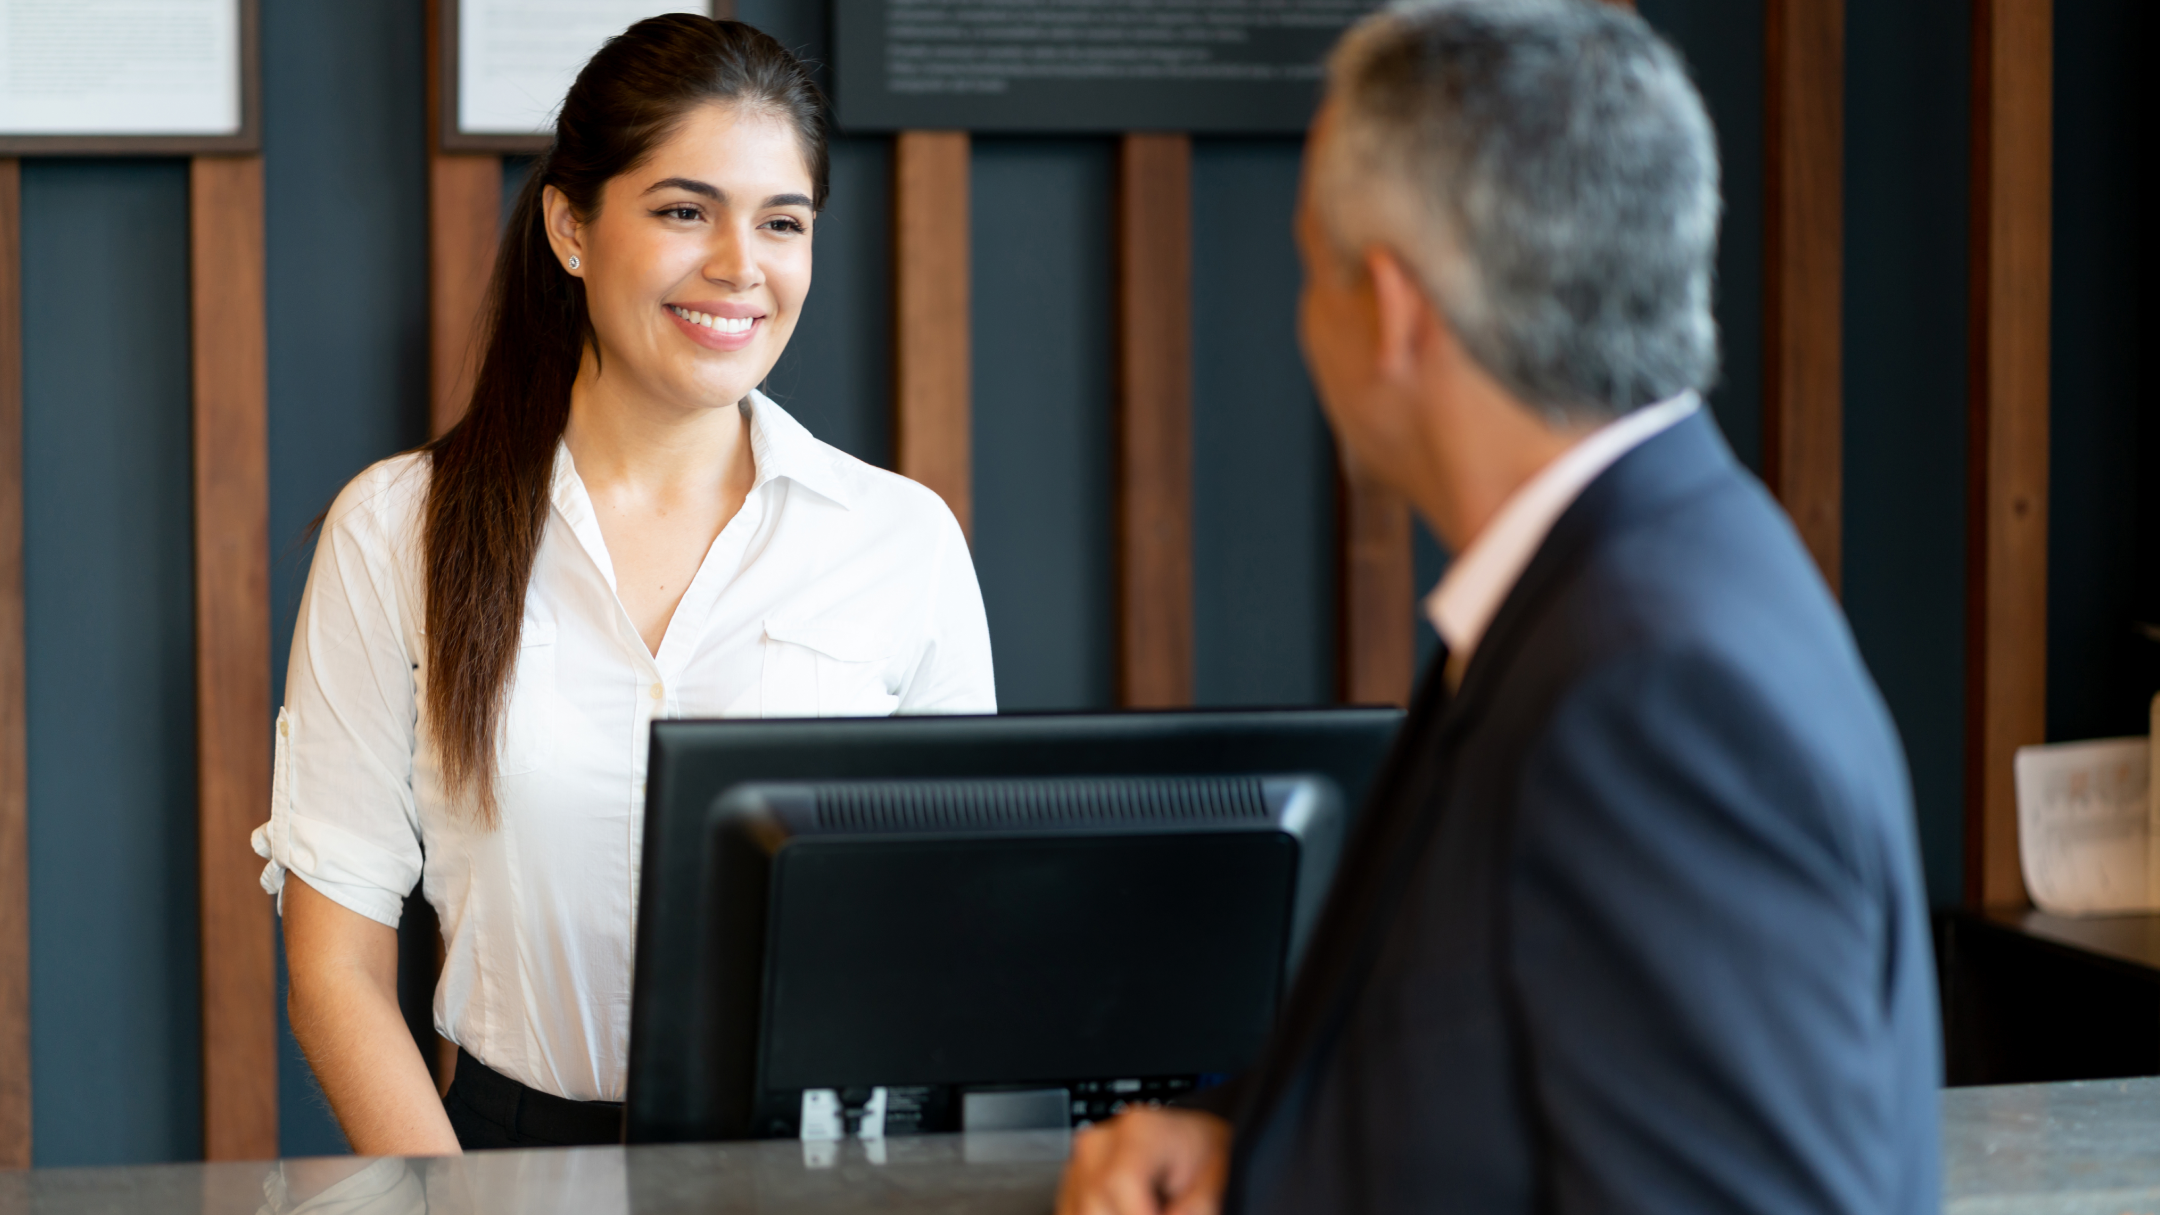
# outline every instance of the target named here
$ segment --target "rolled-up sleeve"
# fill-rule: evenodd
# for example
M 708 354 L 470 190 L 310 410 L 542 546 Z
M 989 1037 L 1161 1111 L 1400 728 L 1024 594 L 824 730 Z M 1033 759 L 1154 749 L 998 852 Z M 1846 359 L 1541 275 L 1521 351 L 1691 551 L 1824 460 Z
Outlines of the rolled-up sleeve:
M 281 901 L 285 879 L 292 874 L 342 906 L 388 926 L 397 926 L 404 901 L 422 875 L 422 853 L 412 778 L 417 693 L 399 591 L 405 524 L 417 512 L 386 509 L 386 503 L 411 496 L 409 458 L 373 468 L 346 488 L 326 518 L 300 607 L 288 667 L 286 699 L 276 724 L 275 765 L 269 821 L 253 833 L 253 846 L 266 861 L 261 885 Z
M 925 601 L 924 640 L 916 664 L 901 693 L 900 714 L 989 714 L 997 711 L 990 636 L 982 597 L 967 542 L 951 512 L 940 501 L 935 545 L 931 561 L 931 590 Z

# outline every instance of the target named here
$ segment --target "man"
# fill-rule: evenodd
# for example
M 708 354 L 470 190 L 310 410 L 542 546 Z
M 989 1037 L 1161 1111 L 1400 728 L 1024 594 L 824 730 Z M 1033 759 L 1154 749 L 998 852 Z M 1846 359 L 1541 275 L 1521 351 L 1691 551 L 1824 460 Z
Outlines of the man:
M 1695 394 L 1713 379 L 1716 350 L 1709 303 L 1719 199 L 1712 131 L 1680 60 L 1633 13 L 1584 0 L 1446 0 L 1371 17 L 1338 48 L 1309 148 L 1297 232 L 1307 274 L 1299 319 L 1307 360 L 1347 460 L 1404 494 L 1458 558 L 1425 606 L 1444 643 L 1345 856 L 1331 899 L 1265 1055 L 1216 1109 L 1132 1112 L 1079 1136 L 1059 1207 L 1068 1214 L 1243 1212 L 1935 1212 L 1938 1186 L 1936 1011 L 1906 772 L 1892 725 L 1833 600 L 1773 500 L 1736 464 Z

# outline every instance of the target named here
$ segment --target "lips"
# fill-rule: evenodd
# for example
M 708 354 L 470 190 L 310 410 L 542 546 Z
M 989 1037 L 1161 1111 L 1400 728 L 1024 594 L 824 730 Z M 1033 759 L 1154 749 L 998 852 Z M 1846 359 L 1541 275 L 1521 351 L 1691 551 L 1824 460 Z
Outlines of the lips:
M 719 316 L 674 305 L 667 305 L 669 311 L 682 320 L 719 334 L 730 335 L 747 334 L 753 329 L 759 317 L 753 316 L 743 316 L 737 317 Z
M 668 303 L 666 310 L 674 324 L 694 344 L 719 352 L 732 352 L 744 349 L 757 339 L 762 325 L 768 318 L 747 304 L 708 304 L 703 308 Z

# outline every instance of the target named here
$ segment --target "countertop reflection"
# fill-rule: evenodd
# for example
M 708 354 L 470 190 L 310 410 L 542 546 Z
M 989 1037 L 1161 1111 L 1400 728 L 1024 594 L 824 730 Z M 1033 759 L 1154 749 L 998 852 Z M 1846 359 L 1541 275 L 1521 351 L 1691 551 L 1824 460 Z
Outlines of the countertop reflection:
M 455 1158 L 419 1159 L 337 1157 L 269 1163 L 150 1166 L 102 1169 L 44 1169 L 0 1176 L 0 1212 L 44 1215 L 113 1215 L 197 1211 L 205 1215 L 530 1215 L 699 1212 L 750 1215 L 805 1212 L 953 1213 L 957 1215 L 1041 1215 L 1049 1209 L 1070 1143 L 1065 1132 L 917 1136 L 827 1143 L 776 1141 L 647 1147 L 483 1152 Z
M 653 1147 L 487 1152 L 458 1158 L 406 1160 L 339 1157 L 250 1164 L 168 1165 L 0 1173 L 0 1215 L 138 1215 L 195 1212 L 205 1215 L 522 1215 L 704 1212 L 725 1215 L 879 1212 L 884 1214 L 1046 1215 L 1071 1141 L 1057 1132 L 931 1136 L 831 1143 L 773 1141 Z M 2160 1215 L 2160 1077 L 2143 1079 L 1949 1090 L 1943 1094 L 1944 1211 L 1959 1215 Z

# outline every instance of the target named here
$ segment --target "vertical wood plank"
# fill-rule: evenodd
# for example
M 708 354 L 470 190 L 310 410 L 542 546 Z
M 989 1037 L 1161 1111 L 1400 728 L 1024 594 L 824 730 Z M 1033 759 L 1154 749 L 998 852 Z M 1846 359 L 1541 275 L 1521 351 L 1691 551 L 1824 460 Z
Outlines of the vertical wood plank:
M 1763 467 L 1767 483 L 1784 505 L 1827 582 L 1835 591 L 1841 580 L 1842 494 L 1842 196 L 1844 0 L 1768 0 L 1766 7 L 1766 165 Z
M 971 392 L 969 295 L 969 135 L 952 131 L 905 131 L 894 138 L 895 411 L 893 428 L 895 469 L 940 494 L 971 535 Z
M 2016 747 L 2045 741 L 2052 149 L 2052 0 L 1973 0 L 1973 108 L 1969 378 L 1966 871 L 1968 901 L 1982 905 L 2021 905 L 2027 901 L 2019 860 L 2012 765 Z
M 477 338 L 482 309 L 499 237 L 503 170 L 500 156 L 431 152 L 429 167 L 430 431 L 438 436 L 457 423 L 467 407 L 478 362 Z
M 0 158 L 0 1169 L 31 1167 L 32 1143 L 28 912 L 26 697 L 24 623 L 22 458 L 22 362 L 20 290 L 20 161 Z
M 502 196 L 502 159 L 494 155 L 445 153 L 439 145 L 441 94 L 441 0 L 428 0 L 426 45 L 429 169 L 430 434 L 440 437 L 464 415 L 477 367 L 477 329 L 499 237 Z
M 1346 469 L 1338 474 L 1338 539 L 1340 570 L 1338 616 L 1338 679 L 1340 700 L 1350 704 L 1407 706 L 1415 676 L 1415 639 L 1413 543 L 1411 513 L 1405 498 Z
M 1191 356 L 1191 150 L 1189 137 L 1177 134 L 1128 134 L 1121 142 L 1115 216 L 1117 272 L 1117 557 L 1120 702 L 1129 708 L 1189 706 L 1193 697 Z
M 265 1159 L 277 1155 L 277 1067 L 272 908 L 256 881 L 260 865 L 248 837 L 270 803 L 271 752 L 267 412 L 262 160 L 246 157 L 198 157 L 192 162 L 190 202 L 194 417 L 198 757 L 206 1159 Z

